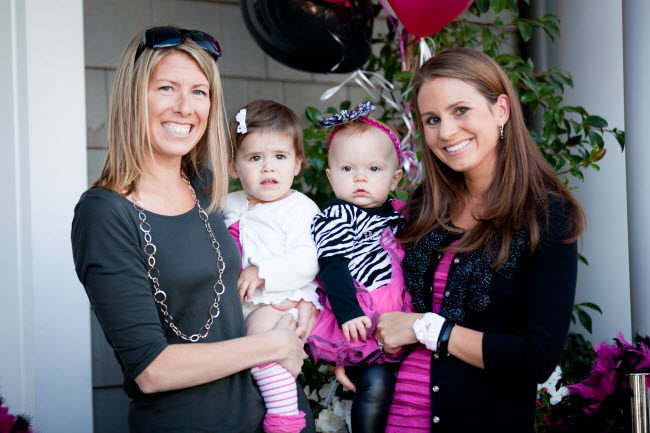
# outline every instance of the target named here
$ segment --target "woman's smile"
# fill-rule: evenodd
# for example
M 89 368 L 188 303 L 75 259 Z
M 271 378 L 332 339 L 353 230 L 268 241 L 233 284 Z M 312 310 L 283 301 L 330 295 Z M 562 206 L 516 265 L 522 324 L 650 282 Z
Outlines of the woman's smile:
M 191 125 L 187 124 L 181 124 L 169 122 L 165 122 L 161 125 L 168 131 L 177 134 L 188 135 L 192 127 Z
M 459 143 L 446 147 L 445 146 L 445 150 L 451 154 L 454 154 L 458 153 L 469 146 L 472 140 L 473 139 L 466 139 L 468 140 L 464 140 Z

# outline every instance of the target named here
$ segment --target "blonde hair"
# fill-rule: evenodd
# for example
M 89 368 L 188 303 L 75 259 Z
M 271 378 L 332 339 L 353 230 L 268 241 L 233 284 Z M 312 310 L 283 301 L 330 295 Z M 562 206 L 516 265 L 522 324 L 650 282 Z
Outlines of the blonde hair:
M 208 211 L 221 210 L 227 193 L 228 182 L 227 167 L 227 128 L 220 75 L 214 58 L 188 37 L 178 46 L 154 49 L 147 47 L 135 62 L 135 54 L 146 30 L 134 37 L 122 53 L 116 71 L 111 90 L 108 124 L 108 154 L 100 176 L 93 184 L 128 195 L 136 191 L 138 179 L 148 170 L 146 164 L 147 152 L 151 152 L 148 125 L 148 109 L 147 96 L 149 81 L 154 69 L 165 56 L 172 52 L 180 52 L 186 54 L 196 62 L 208 80 L 210 87 L 209 95 L 211 104 L 205 133 L 191 151 L 182 157 L 181 169 L 191 177 L 205 175 L 210 168 L 212 173 L 211 179 L 201 179 L 206 186 L 205 191 L 211 199 Z

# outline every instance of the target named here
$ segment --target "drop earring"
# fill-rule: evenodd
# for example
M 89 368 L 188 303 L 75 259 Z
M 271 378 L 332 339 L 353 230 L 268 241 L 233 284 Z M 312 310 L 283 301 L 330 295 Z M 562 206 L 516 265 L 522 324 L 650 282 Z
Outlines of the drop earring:
M 504 139 L 504 124 L 501 124 L 500 129 L 500 140 L 503 141 Z

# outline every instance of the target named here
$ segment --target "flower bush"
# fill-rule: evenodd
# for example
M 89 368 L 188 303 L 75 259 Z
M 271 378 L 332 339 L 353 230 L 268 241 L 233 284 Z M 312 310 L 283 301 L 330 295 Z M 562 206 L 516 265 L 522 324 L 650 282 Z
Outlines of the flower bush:
M 650 373 L 650 338 L 636 336 L 634 344 L 628 343 L 620 333 L 611 343 L 603 342 L 595 347 L 595 359 L 589 375 L 579 382 L 567 386 L 569 392 L 548 413 L 539 425 L 536 424 L 537 432 L 544 433 L 568 432 L 579 433 L 622 433 L 631 431 L 630 397 L 631 391 L 628 386 L 627 375 L 631 373 Z
M 316 431 L 324 433 L 346 433 L 351 430 L 350 423 L 350 412 L 352 403 L 353 393 L 342 387 L 335 379 L 334 375 L 323 365 L 315 365 L 308 358 L 303 366 L 302 373 L 298 378 L 312 407 L 316 423 Z
M 21 415 L 17 416 L 11 414 L 8 407 L 4 405 L 4 400 L 0 395 L 0 433 L 32 433 L 32 431 L 29 418 Z
M 535 431 L 540 432 L 550 424 L 550 415 L 554 406 L 560 402 L 564 396 L 568 394 L 568 388 L 562 385 L 562 369 L 558 365 L 555 370 L 546 382 L 537 386 L 537 396 L 535 418 Z

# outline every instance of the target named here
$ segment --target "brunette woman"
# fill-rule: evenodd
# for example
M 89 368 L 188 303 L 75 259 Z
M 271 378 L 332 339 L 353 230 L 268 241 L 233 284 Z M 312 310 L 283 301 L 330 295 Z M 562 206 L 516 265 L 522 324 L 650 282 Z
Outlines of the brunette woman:
M 398 239 L 407 245 L 403 265 L 405 281 L 416 313 L 387 313 L 380 316 L 375 335 L 389 353 L 414 343 L 420 343 L 400 368 L 386 432 L 532 432 L 537 382 L 544 382 L 557 365 L 568 330 L 575 292 L 577 260 L 576 242 L 586 226 L 583 209 L 551 169 L 526 128 L 517 95 L 504 71 L 489 56 L 471 49 L 458 48 L 444 51 L 427 61 L 416 74 L 414 89 L 418 125 L 423 144 L 425 177 L 406 205 L 408 222 L 398 233 Z

